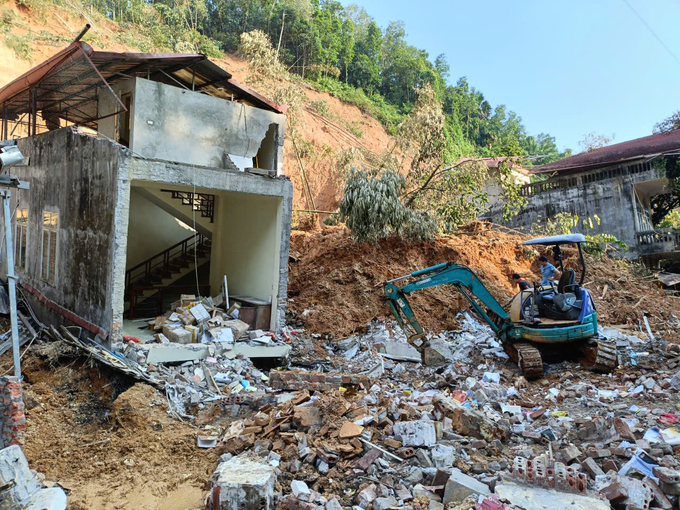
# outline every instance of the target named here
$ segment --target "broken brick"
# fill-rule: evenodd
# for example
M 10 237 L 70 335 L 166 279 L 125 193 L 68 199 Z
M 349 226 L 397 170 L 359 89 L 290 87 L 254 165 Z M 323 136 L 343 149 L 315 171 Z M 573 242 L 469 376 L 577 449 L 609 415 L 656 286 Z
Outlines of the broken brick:
M 353 423 L 348 421 L 344 421 L 339 432 L 339 439 L 346 439 L 355 438 L 360 436 L 364 429 L 364 427 Z
M 619 469 L 615 461 L 611 459 L 607 459 L 603 461 L 602 466 L 601 465 L 602 469 L 605 473 L 612 471 L 618 472 Z
M 628 498 L 628 494 L 624 487 L 619 483 L 612 483 L 599 491 L 612 503 L 619 503 Z
M 382 456 L 382 452 L 374 448 L 372 448 L 362 457 L 357 461 L 356 465 L 361 469 L 365 471 L 374 461 Z
M 637 441 L 634 435 L 630 430 L 629 426 L 619 417 L 615 417 L 613 421 L 616 431 L 622 439 L 633 442 Z
M 401 447 L 402 445 L 403 444 L 399 441 L 395 439 L 391 438 L 386 438 L 383 442 L 384 445 L 393 448 L 397 449 Z
M 293 416 L 294 420 L 300 427 L 307 428 L 318 426 L 321 424 L 321 410 L 316 407 L 307 406 L 307 407 L 298 406 L 295 407 Z
M 581 464 L 585 471 L 590 474 L 593 479 L 599 475 L 603 475 L 604 473 L 598 465 L 593 458 L 588 457 Z

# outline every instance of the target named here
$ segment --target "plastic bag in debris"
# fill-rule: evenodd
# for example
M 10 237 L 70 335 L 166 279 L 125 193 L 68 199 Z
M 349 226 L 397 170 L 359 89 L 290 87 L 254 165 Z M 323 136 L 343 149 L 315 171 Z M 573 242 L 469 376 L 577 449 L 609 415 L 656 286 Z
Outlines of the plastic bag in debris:
M 500 384 L 500 373 L 486 372 L 484 372 L 483 379 L 484 382 L 493 382 L 497 384 Z
M 654 427 L 647 430 L 644 435 L 643 439 L 651 443 L 659 443 L 664 442 L 663 436 L 658 428 Z
M 617 398 L 619 394 L 618 390 L 598 390 L 598 396 L 600 399 L 611 400 Z
M 679 422 L 680 420 L 680 419 L 677 415 L 669 413 L 664 413 L 660 415 L 658 419 L 660 423 L 667 425 L 672 425 Z
M 671 427 L 660 431 L 662 435 L 664 440 L 667 444 L 674 445 L 680 445 L 680 432 L 675 427 Z
M 654 476 L 652 468 L 659 465 L 653 460 L 653 458 L 646 454 L 642 449 L 638 448 L 635 455 L 619 470 L 619 475 L 628 476 L 631 472 L 636 471 L 652 479 L 656 482 L 658 482 L 658 478 Z

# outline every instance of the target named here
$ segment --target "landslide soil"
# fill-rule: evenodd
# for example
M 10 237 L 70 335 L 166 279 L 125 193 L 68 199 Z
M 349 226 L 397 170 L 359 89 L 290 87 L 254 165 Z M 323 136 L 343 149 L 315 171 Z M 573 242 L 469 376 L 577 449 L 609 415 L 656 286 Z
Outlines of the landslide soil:
M 373 318 L 393 317 L 383 296 L 382 284 L 387 280 L 408 274 L 416 270 L 449 261 L 470 267 L 503 306 L 517 291 L 511 284 L 511 274 L 516 271 L 531 282 L 541 279 L 536 257 L 543 252 L 522 246 L 523 237 L 496 231 L 483 230 L 478 223 L 470 227 L 471 231 L 456 236 L 442 236 L 431 242 L 408 243 L 397 239 L 384 240 L 378 245 L 357 245 L 342 226 L 310 231 L 292 231 L 289 270 L 289 310 L 314 333 L 328 334 L 341 338 L 362 330 Z M 639 267 L 623 261 L 586 255 L 587 271 L 584 283 L 593 295 L 600 324 L 614 326 L 641 335 L 642 316 L 646 315 L 655 334 L 662 334 L 667 340 L 676 342 L 680 313 L 680 299 L 669 295 L 649 276 L 642 275 Z M 441 286 L 412 293 L 408 299 L 425 330 L 436 332 L 457 328 L 455 315 L 469 304 L 452 286 Z M 576 250 L 565 248 L 565 267 L 580 270 Z
M 196 448 L 197 430 L 170 417 L 166 411 L 165 398 L 152 387 L 144 384 L 135 384 L 113 372 L 90 367 L 80 359 L 63 364 L 56 362 L 50 364 L 33 354 L 31 349 L 22 362 L 27 423 L 24 450 L 31 468 L 43 473 L 48 481 L 56 482 L 69 490 L 69 508 L 75 510 L 105 509 L 178 510 L 203 507 L 204 487 L 217 463 L 217 451 Z M 6 370 L 12 364 L 10 351 L 1 358 Z

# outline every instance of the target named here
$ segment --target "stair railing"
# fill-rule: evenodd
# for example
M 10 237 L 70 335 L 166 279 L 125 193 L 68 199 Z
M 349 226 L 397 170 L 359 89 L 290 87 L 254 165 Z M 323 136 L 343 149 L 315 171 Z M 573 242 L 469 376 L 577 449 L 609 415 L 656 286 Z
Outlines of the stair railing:
M 148 285 L 152 285 L 151 278 L 153 274 L 169 274 L 171 264 L 183 258 L 193 257 L 194 250 L 199 250 L 208 246 L 210 242 L 210 238 L 202 233 L 197 233 L 175 244 L 127 270 L 125 278 L 125 286 L 128 290 L 132 283 L 142 282 Z
M 197 290 L 196 285 L 168 286 L 140 286 L 132 284 L 129 294 L 130 298 L 129 307 L 127 314 L 127 318 L 131 320 L 139 318 L 151 318 L 161 315 L 170 309 L 172 303 L 180 298 L 181 294 L 195 294 Z M 209 295 L 210 291 L 210 285 L 200 285 L 198 289 L 201 295 Z M 145 291 L 155 291 L 154 295 L 144 298 Z

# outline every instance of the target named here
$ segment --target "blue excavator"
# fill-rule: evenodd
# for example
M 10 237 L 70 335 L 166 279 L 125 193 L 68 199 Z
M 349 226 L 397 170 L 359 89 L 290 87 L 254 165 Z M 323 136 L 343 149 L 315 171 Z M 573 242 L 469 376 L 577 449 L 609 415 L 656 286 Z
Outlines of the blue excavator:
M 584 366 L 598 372 L 611 372 L 618 362 L 615 343 L 599 335 L 595 305 L 589 291 L 582 287 L 586 272 L 586 265 L 581 244 L 587 241 L 581 233 L 539 238 L 525 241 L 523 245 L 552 246 L 552 257 L 559 266 L 561 275 L 557 284 L 553 282 L 543 286 L 535 283 L 533 287 L 519 292 L 507 305 L 507 311 L 493 296 L 470 268 L 449 262 L 422 269 L 384 283 L 384 294 L 395 317 L 411 343 L 422 353 L 428 344 L 426 336 L 407 300 L 407 295 L 418 290 L 445 284 L 453 285 L 466 299 L 477 316 L 488 324 L 500 340 L 506 352 L 519 366 L 526 378 L 535 379 L 543 376 L 543 361 L 561 361 L 577 357 Z M 576 282 L 576 272 L 563 266 L 561 245 L 577 245 L 581 265 L 580 280 Z M 418 278 L 401 287 L 394 282 L 409 278 Z

